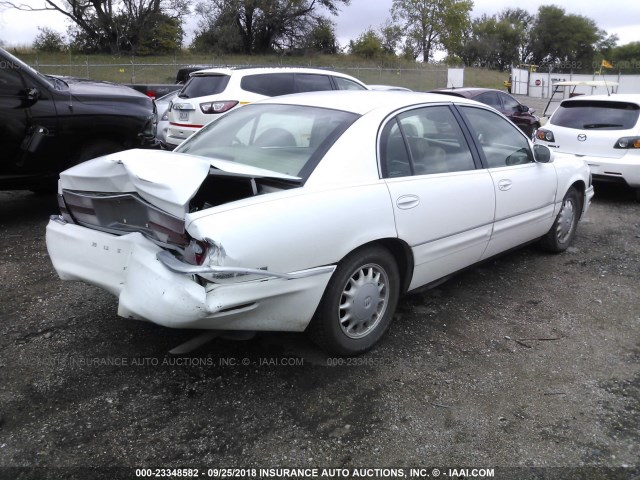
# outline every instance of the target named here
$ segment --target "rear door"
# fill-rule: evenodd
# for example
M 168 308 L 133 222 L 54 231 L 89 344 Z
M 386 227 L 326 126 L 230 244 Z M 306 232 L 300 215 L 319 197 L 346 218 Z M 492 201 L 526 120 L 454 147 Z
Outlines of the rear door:
M 413 279 L 409 288 L 412 289 L 443 277 L 478 261 L 487 247 L 491 235 L 495 206 L 495 196 L 492 178 L 486 169 L 479 168 L 453 111 L 446 105 L 434 105 L 406 111 L 388 120 L 380 136 L 380 169 L 390 192 L 398 234 L 412 249 L 415 263 Z

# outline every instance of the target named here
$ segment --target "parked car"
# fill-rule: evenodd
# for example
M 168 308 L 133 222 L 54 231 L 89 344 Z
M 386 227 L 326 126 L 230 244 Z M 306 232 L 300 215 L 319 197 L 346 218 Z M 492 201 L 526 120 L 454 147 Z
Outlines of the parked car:
M 577 156 L 585 160 L 591 170 L 594 181 L 609 182 L 625 184 L 634 189 L 640 200 L 640 94 L 617 94 L 610 96 L 605 95 L 581 96 L 562 101 L 545 126 L 538 130 L 534 142 L 548 147 L 553 151 Z
M 308 331 L 317 344 L 339 355 L 355 355 L 370 349 L 389 328 L 400 294 L 437 282 L 461 269 L 538 238 L 552 252 L 562 252 L 572 243 L 580 216 L 588 209 L 593 193 L 588 168 L 581 159 L 571 155 L 556 162 L 547 147 L 536 146 L 504 116 L 487 106 L 466 99 L 412 92 L 316 92 L 273 98 L 238 109 L 209 124 L 173 152 L 129 150 L 86 162 L 61 173 L 59 202 L 63 212 L 49 221 L 46 238 L 49 255 L 62 280 L 79 280 L 103 288 L 119 297 L 118 315 L 171 327 L 226 330 Z
M 366 86 L 358 80 L 347 75 L 332 71 L 306 68 L 260 67 L 240 68 L 216 68 L 192 72 L 190 78 L 171 105 L 168 116 L 170 124 L 167 136 L 167 143 L 170 148 L 175 147 L 212 120 L 236 107 L 269 97 L 301 92 L 325 90 L 367 90 Z
M 446 89 L 434 90 L 433 93 L 452 95 L 472 99 L 488 105 L 501 112 L 523 131 L 530 139 L 540 126 L 540 121 L 538 117 L 532 114 L 536 111 L 522 104 L 511 95 L 496 89 L 480 88 L 456 88 L 454 89 Z
M 146 96 L 122 85 L 41 74 L 5 50 L 0 49 L 0 141 L 2 148 L 0 159 L 0 189 L 21 189 L 44 190 L 54 187 L 60 171 L 82 161 L 119 150 L 152 145 L 155 141 L 156 116 L 153 101 Z
M 156 134 L 156 138 L 164 148 L 166 146 L 166 141 L 169 125 L 169 121 L 168 116 L 170 104 L 174 100 L 178 93 L 178 91 L 174 91 L 155 100 L 156 108 L 158 114 L 158 118 Z
M 176 77 L 176 84 L 185 84 L 188 80 L 191 74 L 198 71 L 211 68 L 213 67 L 210 65 L 186 65 L 186 66 L 179 68 Z

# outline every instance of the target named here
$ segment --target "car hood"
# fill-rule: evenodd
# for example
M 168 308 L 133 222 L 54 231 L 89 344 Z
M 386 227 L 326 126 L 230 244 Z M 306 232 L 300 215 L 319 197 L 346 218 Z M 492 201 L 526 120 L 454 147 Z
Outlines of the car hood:
M 188 210 L 189 202 L 197 192 L 212 168 L 240 177 L 265 177 L 298 180 L 297 178 L 258 168 L 227 161 L 165 151 L 135 149 L 115 153 L 85 162 L 66 170 L 60 174 L 60 188 L 74 191 L 114 193 L 135 192 L 148 202 L 177 217 L 184 218 Z
M 146 95 L 131 88 L 123 85 L 104 81 L 97 81 L 82 79 L 71 77 L 59 77 L 69 85 L 69 90 L 72 96 L 84 103 L 111 103 L 118 100 L 133 103 L 148 104 L 150 100 Z

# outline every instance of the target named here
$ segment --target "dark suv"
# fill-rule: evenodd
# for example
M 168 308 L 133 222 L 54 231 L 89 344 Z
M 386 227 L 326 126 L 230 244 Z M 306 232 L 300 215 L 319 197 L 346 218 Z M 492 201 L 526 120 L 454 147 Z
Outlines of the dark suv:
M 4 50 L 0 48 L 0 140 L 2 147 L 0 158 L 0 189 L 19 189 L 48 190 L 54 186 L 59 172 L 72 165 L 91 158 L 125 149 L 148 146 L 155 142 L 156 115 L 153 101 L 146 96 L 127 87 L 110 83 L 43 75 Z

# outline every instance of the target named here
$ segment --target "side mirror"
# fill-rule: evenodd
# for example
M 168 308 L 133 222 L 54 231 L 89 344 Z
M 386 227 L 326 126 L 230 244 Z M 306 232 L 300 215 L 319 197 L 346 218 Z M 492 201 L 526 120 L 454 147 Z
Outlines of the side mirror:
M 33 87 L 32 88 L 28 88 L 23 91 L 23 95 L 24 95 L 22 103 L 23 103 L 25 107 L 29 107 L 36 103 L 41 96 L 41 92 L 37 88 Z
M 530 110 L 528 106 L 521 104 L 519 108 L 519 111 L 522 113 L 528 113 Z
M 534 144 L 533 148 L 534 158 L 537 163 L 552 163 L 553 159 L 552 158 L 551 152 L 548 147 L 538 144 Z

